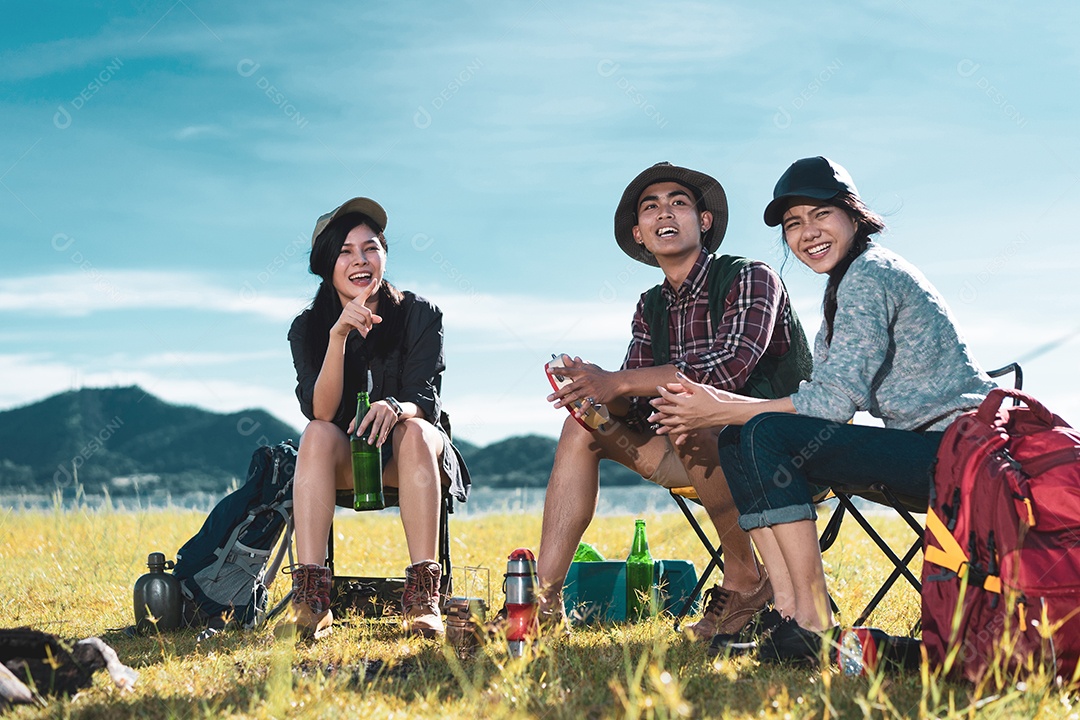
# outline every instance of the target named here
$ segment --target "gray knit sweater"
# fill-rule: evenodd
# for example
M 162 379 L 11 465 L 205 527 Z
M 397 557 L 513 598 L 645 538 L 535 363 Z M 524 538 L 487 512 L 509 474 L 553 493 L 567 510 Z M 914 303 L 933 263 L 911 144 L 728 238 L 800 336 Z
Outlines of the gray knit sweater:
M 866 251 L 853 261 L 839 286 L 832 344 L 827 346 L 824 322 L 816 338 L 812 379 L 803 382 L 792 400 L 799 414 L 846 422 L 858 411 L 868 411 L 890 428 L 943 430 L 959 413 L 976 407 L 994 385 L 971 355 L 943 298 L 919 270 L 896 254 L 871 242 Z

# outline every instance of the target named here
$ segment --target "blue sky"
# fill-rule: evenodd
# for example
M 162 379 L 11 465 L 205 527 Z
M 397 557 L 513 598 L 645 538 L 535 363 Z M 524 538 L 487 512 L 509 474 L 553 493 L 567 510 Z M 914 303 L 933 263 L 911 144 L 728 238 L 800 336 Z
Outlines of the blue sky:
M 1079 253 L 1069 232 L 1080 205 L 1080 47 L 1074 42 L 1080 7 L 1065 3 L 988 4 L 919 2 L 732 3 L 264 3 L 249 7 L 195 0 L 135 2 L 63 2 L 10 7 L 0 33 L 0 239 L 0 409 L 19 406 L 67 389 L 136 383 L 168 400 L 227 412 L 260 406 L 301 428 L 285 331 L 317 287 L 306 266 L 311 229 L 317 216 L 356 194 L 375 197 L 388 209 L 389 278 L 434 300 L 445 312 L 447 368 L 443 391 L 459 437 L 483 444 L 517 433 L 556 435 L 564 414 L 549 407 L 543 365 L 552 352 L 573 352 L 609 368 L 622 361 L 635 299 L 661 276 L 621 254 L 612 237 L 612 213 L 623 188 L 640 170 L 663 159 L 715 175 L 727 189 L 732 214 L 723 250 L 782 264 L 778 235 L 760 220 L 776 179 L 795 158 L 824 153 L 848 167 L 869 204 L 887 217 L 885 243 L 920 267 L 944 294 L 985 367 L 1024 359 L 1028 388 L 1067 419 L 1080 422 L 1075 356 L 1080 348 Z M 789 261 L 783 275 L 811 334 L 819 326 L 821 280 Z

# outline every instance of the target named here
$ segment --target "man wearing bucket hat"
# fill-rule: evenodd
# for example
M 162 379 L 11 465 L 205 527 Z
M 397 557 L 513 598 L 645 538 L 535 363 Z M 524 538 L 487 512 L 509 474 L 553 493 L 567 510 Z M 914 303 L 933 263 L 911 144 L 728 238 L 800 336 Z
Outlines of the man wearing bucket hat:
M 571 417 L 564 424 L 546 494 L 538 570 L 542 591 L 542 610 L 556 617 L 561 607 L 561 589 L 575 549 L 592 518 L 598 496 L 598 466 L 601 458 L 617 461 L 665 488 L 693 486 L 717 530 L 725 556 L 724 583 L 708 591 L 704 618 L 686 629 L 691 638 L 707 641 L 717 635 L 734 640 L 772 598 L 768 576 L 758 564 L 748 536 L 737 527 L 737 513 L 719 465 L 715 447 L 716 428 L 671 439 L 649 424 L 649 399 L 658 395 L 657 386 L 688 379 L 721 389 L 761 397 L 775 397 L 794 390 L 809 374 L 811 361 L 805 336 L 778 275 L 763 263 L 727 255 L 713 256 L 724 237 L 728 218 L 726 195 L 720 183 L 706 174 L 664 162 L 644 170 L 626 187 L 615 212 L 614 229 L 618 245 L 631 258 L 662 269 L 665 280 L 641 296 L 632 322 L 633 336 L 621 370 L 610 372 L 576 358 L 565 358 L 560 374 L 571 381 L 547 398 L 558 407 L 581 405 L 584 411 L 606 409 L 615 419 L 591 433 Z
M 899 497 L 925 497 L 931 490 L 936 455 L 945 430 L 959 415 L 978 407 L 994 385 L 973 356 L 941 294 L 917 268 L 877 241 L 886 224 L 861 198 L 848 171 L 825 156 L 798 159 L 780 176 L 763 216 L 767 226 L 780 226 L 785 243 L 795 259 L 826 278 L 822 323 L 815 342 L 813 377 L 784 398 L 747 399 L 720 392 L 687 394 L 682 386 L 654 401 L 661 424 L 685 431 L 702 426 L 726 426 L 718 439 L 721 464 L 740 513 L 740 525 L 752 535 L 775 586 L 773 628 L 757 649 L 761 662 L 817 663 L 834 650 L 839 629 L 832 612 L 817 535 L 814 495 L 818 486 L 831 482 L 887 487 Z M 850 422 L 858 411 L 877 417 L 883 427 Z

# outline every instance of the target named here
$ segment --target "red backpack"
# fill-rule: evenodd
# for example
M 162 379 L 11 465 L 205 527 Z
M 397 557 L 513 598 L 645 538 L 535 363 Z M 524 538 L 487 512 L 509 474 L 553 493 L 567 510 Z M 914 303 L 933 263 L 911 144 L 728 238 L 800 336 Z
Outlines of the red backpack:
M 1029 395 L 1012 389 L 994 389 L 976 411 L 963 414 L 947 429 L 939 449 L 924 545 L 922 605 L 923 643 L 932 667 L 977 683 L 991 670 L 1009 673 L 1044 662 L 1067 681 L 1073 678 L 1080 655 L 1080 434 Z M 1000 407 L 1005 397 L 1019 398 L 1027 407 Z

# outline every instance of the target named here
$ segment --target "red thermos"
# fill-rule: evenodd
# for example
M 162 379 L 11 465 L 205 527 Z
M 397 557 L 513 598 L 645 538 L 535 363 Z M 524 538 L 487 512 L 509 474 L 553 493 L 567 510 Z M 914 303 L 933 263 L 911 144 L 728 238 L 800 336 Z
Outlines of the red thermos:
M 511 656 L 516 657 L 522 656 L 527 645 L 538 636 L 538 612 L 536 566 L 535 559 L 531 551 L 525 548 L 518 548 L 511 553 L 508 560 L 504 583 L 504 589 L 506 596 L 505 606 L 507 617 L 506 635 Z

